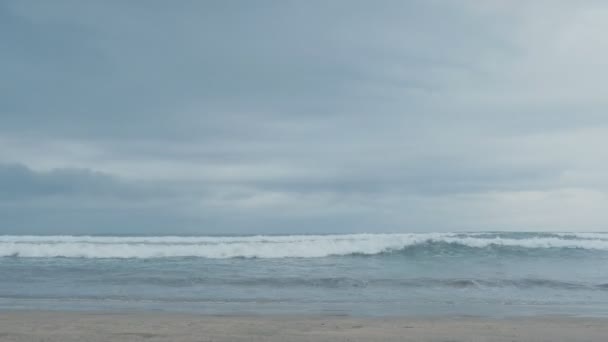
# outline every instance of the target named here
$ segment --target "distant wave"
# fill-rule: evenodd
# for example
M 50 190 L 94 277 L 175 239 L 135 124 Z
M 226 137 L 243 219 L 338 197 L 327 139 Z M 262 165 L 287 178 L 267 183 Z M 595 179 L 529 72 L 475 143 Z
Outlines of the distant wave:
M 420 234 L 365 234 L 331 235 L 265 236 L 230 237 L 181 237 L 177 236 L 157 237 L 106 237 L 84 236 L 0 236 L 0 257 L 18 257 L 41 258 L 55 257 L 76 258 L 160 258 L 183 257 L 219 258 L 314 258 L 331 256 L 391 254 L 414 248 L 431 248 L 441 246 L 454 248 L 463 247 L 475 249 L 494 248 L 538 249 L 576 249 L 608 251 L 608 234 L 594 233 L 524 233 L 422 233 Z

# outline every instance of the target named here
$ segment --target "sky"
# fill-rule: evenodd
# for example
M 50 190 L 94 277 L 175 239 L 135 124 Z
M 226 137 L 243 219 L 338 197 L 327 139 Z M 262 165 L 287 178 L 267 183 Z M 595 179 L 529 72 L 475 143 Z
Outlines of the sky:
M 531 231 L 608 231 L 608 49 L 608 3 L 604 1 L 433 0 L 387 1 L 324 1 L 258 0 L 160 1 L 0 0 L 0 234 L 261 234 L 526 230 Z

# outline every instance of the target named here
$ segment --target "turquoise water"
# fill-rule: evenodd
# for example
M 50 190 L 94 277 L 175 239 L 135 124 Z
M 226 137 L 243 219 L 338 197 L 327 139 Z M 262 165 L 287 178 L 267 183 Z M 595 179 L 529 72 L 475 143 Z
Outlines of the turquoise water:
M 428 233 L 424 234 L 371 234 L 304 236 L 191 237 L 87 237 L 65 236 L 0 236 L 0 309 L 112 310 L 156 310 L 222 314 L 257 313 L 262 314 L 417 315 L 443 315 L 447 314 L 497 316 L 553 314 L 608 316 L 608 234 L 596 233 Z

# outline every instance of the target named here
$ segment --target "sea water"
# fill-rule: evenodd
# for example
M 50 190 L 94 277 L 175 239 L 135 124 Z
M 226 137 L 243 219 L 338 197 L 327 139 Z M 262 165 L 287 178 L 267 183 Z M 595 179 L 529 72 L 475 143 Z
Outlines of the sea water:
M 356 315 L 465 315 L 502 316 L 552 314 L 597 316 L 608 316 L 608 234 L 600 233 L 448 233 L 206 237 L 166 236 L 142 237 L 82 236 L 0 236 L 0 309 L 87 310 L 146 310 L 178 311 L 213 314 L 305 314 Z

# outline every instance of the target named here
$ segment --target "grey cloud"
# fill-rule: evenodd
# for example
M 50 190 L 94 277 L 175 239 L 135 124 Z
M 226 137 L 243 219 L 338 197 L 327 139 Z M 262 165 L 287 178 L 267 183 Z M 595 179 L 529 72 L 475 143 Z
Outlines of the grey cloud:
M 2 119 L 4 129 L 27 127 L 48 134 L 134 138 L 150 136 L 197 137 L 217 134 L 211 121 L 220 120 L 220 130 L 241 120 L 252 122 L 290 115 L 353 115 L 378 109 L 358 87 L 376 84 L 381 87 L 433 89 L 441 86 L 441 68 L 474 70 L 474 50 L 451 43 L 457 40 L 471 45 L 492 30 L 477 31 L 459 6 L 441 6 L 432 2 L 388 3 L 378 6 L 355 2 L 318 3 L 314 6 L 293 2 L 268 1 L 257 5 L 208 3 L 189 3 L 184 6 L 169 7 L 160 3 L 147 5 L 144 12 L 136 2 L 85 3 L 63 2 L 52 4 L 9 2 L 2 11 L 9 20 L 4 31 L 10 33 L 8 50 L 14 52 L 2 69 L 8 72 L 20 72 L 13 77 L 7 110 L 16 114 Z M 30 123 L 41 120 L 47 123 L 44 130 L 36 129 Z M 445 29 L 432 24 L 441 21 Z M 233 117 L 234 112 L 248 114 Z
M 145 231 L 154 232 L 170 229 L 175 225 L 181 225 L 183 230 L 193 225 L 194 220 L 179 216 L 180 201 L 175 195 L 175 189 L 159 184 L 143 184 L 139 182 L 128 182 L 111 175 L 86 169 L 56 169 L 48 171 L 35 171 L 23 165 L 17 164 L 0 164 L 0 215 L 3 219 L 0 232 L 14 234 L 97 234 L 102 233 L 127 234 L 141 233 Z M 198 218 L 196 227 L 202 222 Z
M 418 161 L 390 170 L 380 168 L 363 173 L 357 173 L 319 180 L 312 179 L 295 181 L 256 182 L 260 187 L 276 190 L 300 192 L 311 192 L 322 191 L 340 193 L 384 194 L 393 194 L 427 196 L 442 196 L 448 194 L 462 194 L 481 193 L 491 191 L 545 190 L 553 188 L 562 171 L 558 169 L 531 168 L 527 169 L 504 166 L 476 165 L 460 165 L 443 160 Z
M 9 200 L 54 197 L 90 197 L 125 198 L 150 195 L 151 191 L 146 192 L 144 188 L 125 183 L 110 175 L 85 169 L 77 169 L 69 168 L 38 172 L 20 164 L 0 164 L 0 200 Z

